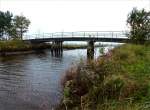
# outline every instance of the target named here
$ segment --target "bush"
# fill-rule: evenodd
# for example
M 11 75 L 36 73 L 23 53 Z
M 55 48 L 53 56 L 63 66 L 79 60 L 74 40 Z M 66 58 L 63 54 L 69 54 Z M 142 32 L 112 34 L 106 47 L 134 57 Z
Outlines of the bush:
M 64 83 L 65 84 L 64 93 L 64 98 L 65 106 L 73 110 L 124 110 L 128 109 L 131 110 L 140 109 L 144 107 L 142 106 L 146 101 L 150 99 L 150 93 L 149 95 L 150 85 L 149 77 L 150 69 L 149 67 L 150 63 L 150 47 L 149 47 L 142 45 L 135 45 L 127 44 L 116 48 L 105 55 L 92 62 L 84 63 L 77 66 L 67 71 L 66 79 Z

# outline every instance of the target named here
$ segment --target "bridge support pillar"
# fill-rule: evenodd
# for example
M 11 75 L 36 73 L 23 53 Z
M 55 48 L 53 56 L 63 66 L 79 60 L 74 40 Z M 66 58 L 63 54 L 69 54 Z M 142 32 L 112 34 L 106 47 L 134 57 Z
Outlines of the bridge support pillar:
M 87 58 L 90 59 L 94 59 L 94 41 L 90 41 L 88 42 L 87 53 Z
M 63 50 L 63 45 L 62 47 L 63 43 L 62 41 L 54 41 L 53 43 L 52 41 L 51 52 L 52 56 L 54 56 L 58 57 L 62 56 Z

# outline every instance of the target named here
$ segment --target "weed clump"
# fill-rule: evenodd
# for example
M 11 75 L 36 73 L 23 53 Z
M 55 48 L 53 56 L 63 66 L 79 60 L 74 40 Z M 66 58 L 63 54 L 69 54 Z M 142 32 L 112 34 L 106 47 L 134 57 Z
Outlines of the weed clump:
M 121 46 L 120 46 L 109 52 L 102 57 L 98 58 L 96 61 L 85 63 L 79 64 L 75 67 L 68 70 L 65 78 L 64 85 L 64 96 L 63 101 L 64 105 L 64 109 L 79 110 L 135 110 L 139 110 L 143 109 L 145 104 L 150 98 L 149 89 L 150 91 L 150 80 L 149 82 L 150 74 L 150 55 L 150 47 L 142 45 L 136 45 L 126 44 Z

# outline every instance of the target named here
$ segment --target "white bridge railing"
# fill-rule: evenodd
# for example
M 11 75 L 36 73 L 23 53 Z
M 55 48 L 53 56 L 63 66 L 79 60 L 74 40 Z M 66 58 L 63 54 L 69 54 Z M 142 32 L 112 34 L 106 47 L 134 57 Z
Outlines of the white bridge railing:
M 124 31 L 80 31 L 78 32 L 62 32 L 50 33 L 36 34 L 28 35 L 24 35 L 23 38 L 24 40 L 33 39 L 37 39 L 52 38 L 59 38 L 74 37 L 88 37 L 103 38 L 127 38 L 126 34 L 128 33 Z

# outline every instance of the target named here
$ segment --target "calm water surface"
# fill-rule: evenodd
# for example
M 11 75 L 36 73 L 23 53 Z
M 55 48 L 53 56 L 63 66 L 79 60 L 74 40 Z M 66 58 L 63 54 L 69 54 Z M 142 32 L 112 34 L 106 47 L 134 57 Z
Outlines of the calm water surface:
M 40 53 L 32 54 L 20 55 L 2 58 L 0 60 L 0 110 L 53 110 L 55 106 L 59 103 L 62 98 L 62 91 L 61 80 L 64 76 L 65 72 L 74 62 L 78 62 L 81 58 L 86 58 L 86 49 L 78 49 L 74 50 L 67 50 L 63 52 L 63 56 L 61 57 L 52 57 L 50 50 L 46 50 L 46 51 Z M 96 56 L 98 56 L 98 49 L 96 49 Z

